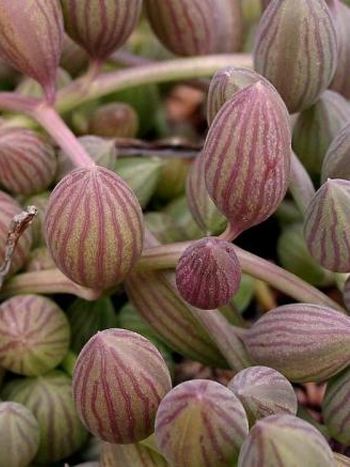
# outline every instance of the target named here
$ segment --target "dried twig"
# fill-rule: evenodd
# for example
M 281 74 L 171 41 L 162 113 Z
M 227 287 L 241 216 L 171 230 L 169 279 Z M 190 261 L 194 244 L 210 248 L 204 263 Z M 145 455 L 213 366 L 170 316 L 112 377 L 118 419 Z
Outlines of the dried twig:
M 20 238 L 31 223 L 33 219 L 36 215 L 38 211 L 35 206 L 28 206 L 26 210 L 15 216 L 12 220 L 10 225 L 6 243 L 5 248 L 5 255 L 3 263 L 0 267 L 0 290 L 6 277 L 9 272 L 12 262 L 13 257 L 17 243 Z

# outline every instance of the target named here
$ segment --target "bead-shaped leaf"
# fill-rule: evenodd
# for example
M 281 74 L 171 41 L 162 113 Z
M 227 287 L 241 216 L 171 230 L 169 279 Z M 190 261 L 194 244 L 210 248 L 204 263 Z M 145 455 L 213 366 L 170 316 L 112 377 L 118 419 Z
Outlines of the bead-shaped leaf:
M 213 381 L 199 379 L 180 384 L 166 395 L 159 406 L 155 423 L 155 434 L 158 447 L 160 451 L 171 465 L 186 467 L 218 467 L 231 465 L 237 459 L 240 447 L 248 433 L 248 422 L 246 414 L 240 401 L 231 391 L 218 383 Z
M 251 431 L 243 445 L 239 456 L 238 467 L 256 467 L 260 466 L 269 467 L 274 467 L 278 466 L 289 467 L 305 466 L 312 467 L 329 467 L 333 465 L 333 454 L 327 442 L 320 432 L 310 424 L 292 415 L 274 415 L 258 421 Z
M 350 167 L 349 163 L 350 145 L 350 123 L 347 123 L 336 135 L 329 148 L 324 159 L 322 167 L 322 180 L 325 181 L 329 178 L 338 178 L 350 180 Z
M 345 3 L 340 1 L 338 3 L 337 19 L 338 47 L 338 62 L 336 72 L 329 88 L 338 92 L 348 99 L 350 98 L 350 85 L 348 77 L 348 72 L 350 64 L 350 29 L 349 25 L 350 21 L 350 10 L 349 6 L 343 4 Z M 348 1 L 348 5 L 350 5 Z
M 114 443 L 126 444 L 140 441 L 148 437 L 153 431 L 153 424 L 160 401 L 171 388 L 171 378 L 165 362 L 160 353 L 153 344 L 137 333 L 121 329 L 109 329 L 98 333 L 89 340 L 79 355 L 74 371 L 73 382 L 73 391 L 75 403 L 80 417 L 89 431 L 102 440 Z
M 168 464 L 163 457 L 152 449 L 149 448 L 140 443 L 130 444 L 112 444 L 103 442 L 101 448 L 100 467 L 168 467 Z
M 350 318 L 339 312 L 327 307 L 309 304 L 294 304 L 279 307 L 260 318 L 246 334 L 245 341 L 249 354 L 258 364 L 268 366 L 275 369 L 294 382 L 323 381 L 338 373 L 348 365 L 350 351 L 348 347 L 350 339 Z
M 251 427 L 259 419 L 272 415 L 287 414 L 296 415 L 297 411 L 297 398 L 291 383 L 280 373 L 272 368 L 261 366 L 254 366 L 238 372 L 228 384 L 228 387 L 241 401 L 246 411 Z
M 137 24 L 141 10 L 142 0 L 78 0 L 61 0 L 65 24 L 66 33 L 85 50 L 94 59 L 100 61 L 104 60 L 116 49 L 122 46 L 128 38 Z
M 276 88 L 282 97 L 291 113 L 298 112 L 312 105 L 329 85 L 334 77 L 338 59 L 336 31 L 331 12 L 324 0 L 272 0 L 266 9 L 258 27 L 254 55 L 254 62 L 256 71 L 266 77 Z
M 138 116 L 133 107 L 125 103 L 113 102 L 99 107 L 91 116 L 89 120 L 89 133 L 99 136 L 104 137 L 114 138 L 118 137 L 123 138 L 134 138 L 137 134 L 139 125 Z
M 312 256 L 325 268 L 335 272 L 350 272 L 350 227 L 349 223 L 350 209 L 350 181 L 338 179 L 328 179 L 317 192 L 309 205 L 305 215 L 304 234 L 307 245 Z
M 53 147 L 49 144 L 38 134 L 30 130 L 22 128 L 11 127 L 0 129 L 0 185 L 13 194 L 19 194 L 27 196 L 41 192 L 48 188 L 48 187 L 53 180 L 57 169 L 57 161 Z
M 228 304 L 231 298 L 237 291 L 240 285 L 241 271 L 240 265 L 233 245 L 230 243 L 215 237 L 206 237 L 195 242 L 188 247 L 181 256 L 176 267 L 176 282 L 180 295 L 189 303 L 193 306 L 201 309 L 210 310 Z
M 312 174 L 316 176 L 320 174 L 323 160 L 330 145 L 338 133 L 350 119 L 350 104 L 340 95 L 332 91 L 325 91 L 320 98 L 314 105 L 300 113 L 293 130 L 293 148 L 306 169 Z
M 291 138 L 287 110 L 277 92 L 263 82 L 259 81 L 235 94 L 221 109 L 215 118 L 209 130 L 203 152 L 206 161 L 205 166 L 206 183 L 209 194 L 220 211 L 227 217 L 236 236 L 245 230 L 264 221 L 275 211 L 285 195 L 288 186 L 291 154 Z
M 42 86 L 49 101 L 53 101 L 55 90 L 56 74 L 61 52 L 63 40 L 63 21 L 61 8 L 58 1 L 36 0 L 25 1 L 19 0 L 2 0 L 0 7 L 0 56 L 15 68 L 39 82 Z

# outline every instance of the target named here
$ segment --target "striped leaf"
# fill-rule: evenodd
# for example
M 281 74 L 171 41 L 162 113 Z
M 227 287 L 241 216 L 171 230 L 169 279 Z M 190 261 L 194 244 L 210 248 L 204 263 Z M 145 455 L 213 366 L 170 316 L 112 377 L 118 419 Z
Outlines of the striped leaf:
M 40 435 L 38 422 L 30 411 L 23 405 L 12 402 L 0 402 L 0 442 L 1 462 L 3 466 L 10 467 L 25 467 L 29 465 L 33 459 L 39 447 L 39 437 Z
M 122 444 L 135 443 L 146 438 L 152 433 L 155 416 L 160 402 L 164 396 L 171 388 L 171 378 L 165 362 L 160 353 L 153 344 L 137 333 L 121 329 L 109 329 L 98 333 L 89 340 L 79 355 L 74 371 L 73 380 L 73 394 L 79 416 L 89 431 L 99 438 L 105 441 Z
M 62 48 L 63 38 L 63 21 L 61 8 L 58 1 L 36 0 L 2 0 L 0 6 L 0 56 L 15 68 L 39 82 L 42 86 L 49 101 L 54 100 L 55 90 L 56 74 Z
M 233 295 L 238 291 L 241 277 L 241 268 L 234 247 L 231 243 L 219 239 L 215 237 L 205 237 L 193 243 L 184 251 L 179 260 L 176 269 L 176 282 L 179 293 L 188 303 L 195 307 L 206 310 L 211 310 L 228 304 Z
M 293 149 L 309 173 L 318 176 L 321 170 L 323 160 L 330 145 L 338 133 L 350 119 L 350 105 L 347 100 L 340 95 L 332 91 L 325 91 L 317 102 L 311 107 L 300 113 L 294 126 L 293 131 Z
M 137 112 L 131 106 L 125 103 L 113 102 L 112 103 L 106 104 L 99 107 L 94 111 L 89 120 L 89 132 L 92 134 L 103 137 L 114 138 L 118 137 L 123 138 L 135 138 L 137 134 L 139 125 Z
M 292 415 L 273 415 L 258 421 L 251 431 L 243 445 L 239 456 L 238 467 L 255 467 L 259 466 L 270 467 L 274 467 L 278 466 L 283 467 L 305 466 L 312 467 L 329 467 L 333 465 L 333 454 L 327 442 L 318 430 L 308 423 Z
M 45 375 L 35 378 L 16 379 L 7 384 L 4 389 L 2 395 L 3 399 L 17 402 L 26 406 L 33 414 L 39 423 L 40 431 L 40 445 L 34 461 L 46 465 L 63 459 L 69 456 L 78 450 L 86 440 L 86 433 L 77 415 L 72 397 L 71 379 L 63 373 L 58 371 L 51 371 Z
M 4 261 L 5 255 L 5 247 L 8 233 L 11 222 L 14 216 L 18 215 L 23 210 L 17 202 L 17 201 L 12 198 L 4 192 L 0 191 L 0 265 Z M 27 229 L 20 238 L 16 246 L 14 253 L 10 271 L 10 275 L 19 270 L 24 264 L 28 258 L 32 241 L 32 237 L 30 229 Z
M 189 209 L 194 219 L 203 232 L 207 234 L 219 234 L 224 230 L 226 223 L 225 217 L 220 213 L 211 199 L 208 193 L 205 182 L 205 159 L 200 153 L 196 158 L 192 165 L 188 174 L 186 186 L 186 195 Z
M 347 123 L 336 135 L 327 152 L 322 165 L 322 180 L 325 181 L 329 178 L 338 178 L 350 180 L 350 168 L 349 164 L 350 142 L 350 123 Z
M 346 99 L 350 99 L 350 83 L 348 77 L 348 71 L 350 67 L 350 8 L 339 0 L 338 5 L 337 23 L 338 43 L 338 65 L 333 79 L 329 88 L 343 95 Z M 346 0 L 346 1 L 350 6 L 350 2 Z
M 291 140 L 288 113 L 278 94 L 269 86 L 260 81 L 234 94 L 233 98 L 224 104 L 211 125 L 204 147 L 206 185 L 209 193 L 219 210 L 227 217 L 236 236 L 245 230 L 264 221 L 275 211 L 282 200 L 288 188 L 291 151 Z
M 228 383 L 228 387 L 241 401 L 246 411 L 250 425 L 253 426 L 258 420 L 271 415 L 278 415 L 287 414 L 296 415 L 298 406 L 296 394 L 290 382 L 280 373 L 272 368 L 261 366 L 254 366 L 241 371 Z
M 345 445 L 346 446 L 350 446 L 350 373 L 348 368 L 346 370 L 328 381 L 325 395 L 322 404 L 322 412 L 325 424 L 332 438 Z
M 272 0 L 266 9 L 258 27 L 254 55 L 254 63 L 256 71 L 268 79 L 276 88 L 285 102 L 290 113 L 298 112 L 314 104 L 323 91 L 327 89 L 333 78 L 336 70 L 338 56 L 337 47 L 337 37 L 332 15 L 324 0 Z
M 53 147 L 49 144 L 38 134 L 32 131 L 22 128 L 10 127 L 6 128 L 0 129 L 0 185 L 12 193 L 19 194 L 27 196 L 41 192 L 47 189 L 55 175 L 57 167 L 57 161 Z
M 131 34 L 137 24 L 141 10 L 142 0 L 78 0 L 61 0 L 65 24 L 65 28 L 68 35 L 83 48 L 84 48 L 91 58 L 99 61 L 103 61 L 116 49 L 122 46 Z
M 166 395 L 159 406 L 155 423 L 155 433 L 157 445 L 160 451 L 172 466 L 191 467 L 221 467 L 232 465 L 238 456 L 240 447 L 248 434 L 248 422 L 246 414 L 240 401 L 231 391 L 217 382 L 199 379 L 180 384 Z
M 103 442 L 101 448 L 100 467 L 167 467 L 168 465 L 164 458 L 153 450 L 146 447 L 139 443 L 133 444 L 112 444 Z
M 142 251 L 143 237 L 143 226 L 142 211 L 134 194 L 128 186 L 118 175 L 107 169 L 96 166 L 92 168 L 76 169 L 61 180 L 52 193 L 48 205 L 45 222 L 46 239 L 51 254 L 58 268 L 72 280 L 77 283 L 87 287 L 105 289 L 115 286 L 123 280 L 133 267 Z
M 305 214 L 304 234 L 307 245 L 312 256 L 325 268 L 335 272 L 350 272 L 350 228 L 349 224 L 350 210 L 350 181 L 338 179 L 328 179 L 328 181 L 321 186 L 312 200 Z
M 197 55 L 204 55 L 212 53 L 224 53 L 237 51 L 241 44 L 242 29 L 241 12 L 239 2 L 234 0 L 145 0 L 145 5 L 148 18 L 155 33 L 162 43 L 175 54 L 188 56 Z
M 349 348 L 350 338 L 350 318 L 339 312 L 327 307 L 309 304 L 295 304 L 278 307 L 261 318 L 246 332 L 245 341 L 249 354 L 258 364 L 268 366 L 280 372 L 291 381 L 296 382 L 324 381 L 336 374 L 349 364 L 350 352 Z
M 52 301 L 47 298 L 36 295 L 18 295 L 7 300 L 0 305 L 0 365 L 4 368 L 18 374 L 30 376 L 41 375 L 54 368 L 62 361 L 68 351 L 70 340 L 70 329 L 68 321 L 62 310 Z

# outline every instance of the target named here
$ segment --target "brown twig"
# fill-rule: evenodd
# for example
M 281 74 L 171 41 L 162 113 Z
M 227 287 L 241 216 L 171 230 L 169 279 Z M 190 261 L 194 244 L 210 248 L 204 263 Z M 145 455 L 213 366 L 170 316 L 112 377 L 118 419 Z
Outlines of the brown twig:
M 4 281 L 11 268 L 12 261 L 16 246 L 20 238 L 31 223 L 33 219 L 36 215 L 38 211 L 35 206 L 28 206 L 26 210 L 15 216 L 12 220 L 10 225 L 5 247 L 5 255 L 3 263 L 0 267 L 0 288 L 1 290 Z

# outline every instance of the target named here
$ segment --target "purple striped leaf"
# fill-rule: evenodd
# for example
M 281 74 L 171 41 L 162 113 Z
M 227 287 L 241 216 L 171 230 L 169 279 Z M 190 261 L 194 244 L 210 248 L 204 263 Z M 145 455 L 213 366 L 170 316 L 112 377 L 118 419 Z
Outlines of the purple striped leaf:
M 138 115 L 134 109 L 129 104 L 117 102 L 111 102 L 113 103 L 106 104 L 97 108 L 91 116 L 89 120 L 89 133 L 99 136 L 104 137 L 114 138 L 118 137 L 123 138 L 135 138 L 137 134 L 139 126 Z
M 80 417 L 87 429 L 96 436 L 105 441 L 122 444 L 134 443 L 143 440 L 152 433 L 155 416 L 160 402 L 164 396 L 171 388 L 171 378 L 165 362 L 160 353 L 153 344 L 137 333 L 122 329 L 109 329 L 98 333 L 89 340 L 80 353 L 74 370 L 73 381 L 73 391 L 75 403 Z
M 348 71 L 350 67 L 350 8 L 339 0 L 338 5 L 337 20 L 338 46 L 338 63 L 334 77 L 330 85 L 330 89 L 338 92 L 343 95 L 346 99 L 350 99 L 350 85 Z
M 184 252 L 180 258 L 176 268 L 176 282 L 179 293 L 188 303 L 195 307 L 206 310 L 212 310 L 221 306 L 227 305 L 234 294 L 238 291 L 241 277 L 241 268 L 234 247 L 231 243 L 219 239 L 215 237 L 207 237 L 199 240 L 190 245 Z
M 350 180 L 350 166 L 349 162 L 350 146 L 350 121 L 337 133 L 328 150 L 324 159 L 322 167 L 322 178 L 323 182 L 330 178 L 338 178 Z
M 57 161 L 53 147 L 49 144 L 38 134 L 30 130 L 22 128 L 11 127 L 7 128 L 0 129 L 0 185 L 12 193 L 28 196 L 34 194 L 44 191 L 52 182 L 56 172 L 57 166 Z
M 192 165 L 188 174 L 186 186 L 186 195 L 189 209 L 194 219 L 203 232 L 213 234 L 219 234 L 224 230 L 226 223 L 225 217 L 220 213 L 211 199 L 208 193 L 205 182 L 205 157 L 201 154 L 196 157 L 196 158 Z
M 309 205 L 305 214 L 304 233 L 305 239 L 309 250 L 312 256 L 325 268 L 335 272 L 350 272 L 350 230 L 349 226 L 350 206 L 350 181 L 338 179 L 328 179 L 317 192 Z
M 241 371 L 229 382 L 227 387 L 240 399 L 246 411 L 250 426 L 253 426 L 258 420 L 271 415 L 278 415 L 287 414 L 296 415 L 298 406 L 296 394 L 290 382 L 280 373 L 272 368 L 261 366 L 254 366 Z
M 301 466 L 316 467 L 331 467 L 334 463 L 333 458 L 333 454 L 326 440 L 319 431 L 310 424 L 292 415 L 273 415 L 258 421 L 251 431 L 243 445 L 239 456 L 238 467 L 256 467 L 260 466 L 269 467 L 274 467 L 278 466 L 283 467 Z
M 210 83 L 207 100 L 207 120 L 210 127 L 216 115 L 224 104 L 234 96 L 239 91 L 259 81 L 263 81 L 267 85 L 274 89 L 270 82 L 253 70 L 231 66 L 230 66 L 216 72 Z
M 166 467 L 169 465 L 162 456 L 153 450 L 139 443 L 131 444 L 112 444 L 103 442 L 101 448 L 100 467 Z
M 145 0 L 146 13 L 156 35 L 165 46 L 175 54 L 184 56 L 203 55 L 214 53 L 227 53 L 239 50 L 242 39 L 242 25 L 241 8 L 238 0 Z
M 57 267 L 73 281 L 84 286 L 99 289 L 107 289 L 118 285 L 130 271 L 140 256 L 143 244 L 143 227 L 142 210 L 133 192 L 123 180 L 113 172 L 107 169 L 95 166 L 96 167 L 76 169 L 61 180 L 52 193 L 46 213 L 45 226 L 47 244 Z
M 25 467 L 30 465 L 39 447 L 39 437 L 40 435 L 38 423 L 31 411 L 24 406 L 14 402 L 0 402 L 0 433 L 1 431 L 0 441 L 1 463 L 7 467 Z
M 20 403 L 26 406 L 33 414 L 39 423 L 40 433 L 40 442 L 39 449 L 34 459 L 34 463 L 49 465 L 65 458 L 71 455 L 79 449 L 83 445 L 87 438 L 87 434 L 80 421 L 75 409 L 72 394 L 71 379 L 61 371 L 52 371 L 44 375 L 34 378 L 17 379 L 13 380 L 6 385 L 2 393 L 2 398 L 8 400 Z
M 250 355 L 258 364 L 268 366 L 275 369 L 294 382 L 305 382 L 324 381 L 338 373 L 349 364 L 350 354 L 349 346 L 350 340 L 350 318 L 339 312 L 327 307 L 309 304 L 293 304 L 279 307 L 271 311 L 258 320 L 247 332 L 245 336 L 245 344 Z
M 85 49 L 92 59 L 99 61 L 104 61 L 115 50 L 123 45 L 129 37 L 136 26 L 141 12 L 142 0 L 78 0 L 61 0 L 66 32 L 75 42 Z
M 70 340 L 70 329 L 68 320 L 62 310 L 50 299 L 36 295 L 18 295 L 7 300 L 0 305 L 0 365 L 4 368 L 15 373 L 30 376 L 41 375 L 54 368 L 62 361 L 68 351 Z
M 293 149 L 309 173 L 318 176 L 320 173 L 323 161 L 329 147 L 338 133 L 350 119 L 350 105 L 347 100 L 340 95 L 332 91 L 325 91 L 320 98 L 314 105 L 300 113 L 294 126 L 293 131 Z
M 235 94 L 221 109 L 213 121 L 206 140 L 203 153 L 206 160 L 205 167 L 206 184 L 209 194 L 218 208 L 228 219 L 235 237 L 245 230 L 266 220 L 277 208 L 284 197 L 288 187 L 291 152 L 291 139 L 288 114 L 285 106 L 276 91 L 261 80 Z
M 325 395 L 322 404 L 322 411 L 324 422 L 332 438 L 333 438 L 345 446 L 350 446 L 350 373 L 348 367 L 345 371 L 328 381 Z
M 19 0 L 2 0 L 0 7 L 0 56 L 15 68 L 39 82 L 42 86 L 47 98 L 50 102 L 54 100 L 55 90 L 56 74 L 62 48 L 64 28 L 61 8 L 58 1 L 36 0 L 27 1 Z
M 276 88 L 285 102 L 290 113 L 298 112 L 314 104 L 323 91 L 327 89 L 335 74 L 338 59 L 336 31 L 331 12 L 324 0 L 272 0 L 266 9 L 258 27 L 254 55 L 254 62 L 256 71 L 268 79 Z
M 0 191 L 0 265 L 4 261 L 5 255 L 5 247 L 8 233 L 11 222 L 14 216 L 18 215 L 23 210 L 17 202 L 17 201 L 12 198 L 4 192 Z M 19 239 L 15 249 L 11 266 L 10 274 L 17 272 L 24 264 L 28 258 L 32 241 L 32 237 L 30 229 L 27 229 Z
M 157 445 L 160 451 L 171 465 L 185 467 L 223 467 L 233 464 L 237 459 L 240 448 L 249 431 L 247 416 L 239 399 L 228 389 L 217 382 L 199 379 L 180 384 L 167 394 L 162 401 L 158 410 L 155 423 L 155 433 Z

